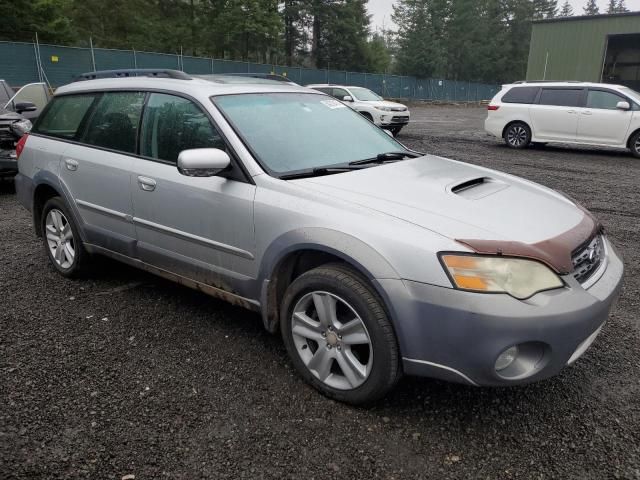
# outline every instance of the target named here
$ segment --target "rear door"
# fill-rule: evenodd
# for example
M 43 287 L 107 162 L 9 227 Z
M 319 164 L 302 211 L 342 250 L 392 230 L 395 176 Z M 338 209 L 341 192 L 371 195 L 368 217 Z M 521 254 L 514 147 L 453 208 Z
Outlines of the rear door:
M 540 93 L 538 103 L 530 106 L 530 115 L 535 138 L 539 140 L 576 142 L 578 123 L 580 113 L 584 103 L 585 89 L 581 88 L 544 87 Z
M 135 229 L 133 223 L 133 212 L 131 198 L 131 173 L 133 157 L 136 151 L 137 135 L 145 93 L 141 92 L 108 92 L 98 96 L 75 143 L 71 144 L 63 153 L 60 166 L 60 178 L 72 196 L 79 211 L 89 243 L 129 256 L 135 256 Z
M 589 88 L 587 97 L 586 106 L 581 112 L 579 118 L 578 133 L 577 137 L 579 142 L 617 146 L 624 146 L 631 123 L 633 114 L 632 110 L 622 110 L 617 108 L 618 102 L 627 102 L 633 105 L 628 99 L 607 89 Z

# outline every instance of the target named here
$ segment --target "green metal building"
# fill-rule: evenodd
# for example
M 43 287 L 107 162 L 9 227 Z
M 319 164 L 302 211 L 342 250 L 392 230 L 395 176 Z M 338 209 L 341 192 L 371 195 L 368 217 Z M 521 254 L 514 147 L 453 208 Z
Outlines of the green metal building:
M 556 18 L 533 22 L 530 51 L 528 62 L 527 80 L 572 80 L 623 84 L 640 91 L 640 12 L 632 12 L 618 14 Z

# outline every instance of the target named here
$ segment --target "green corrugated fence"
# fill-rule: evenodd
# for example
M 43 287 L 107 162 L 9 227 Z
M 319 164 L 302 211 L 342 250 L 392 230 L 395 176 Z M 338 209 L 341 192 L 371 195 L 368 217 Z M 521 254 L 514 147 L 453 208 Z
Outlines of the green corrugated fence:
M 274 73 L 285 75 L 293 81 L 302 85 L 314 83 L 331 83 L 362 86 L 370 89 L 385 97 L 408 99 L 471 102 L 491 99 L 501 87 L 496 85 L 438 79 L 419 79 L 414 77 L 329 70 L 323 70 L 196 57 L 128 50 L 95 49 L 40 44 L 39 48 L 42 71 L 51 86 L 56 87 L 69 83 L 76 75 L 95 70 L 103 70 L 133 68 L 162 68 L 183 70 L 190 74 L 257 73 Z M 37 47 L 32 43 L 4 42 L 0 43 L 0 78 L 17 87 L 40 79 L 37 63 Z

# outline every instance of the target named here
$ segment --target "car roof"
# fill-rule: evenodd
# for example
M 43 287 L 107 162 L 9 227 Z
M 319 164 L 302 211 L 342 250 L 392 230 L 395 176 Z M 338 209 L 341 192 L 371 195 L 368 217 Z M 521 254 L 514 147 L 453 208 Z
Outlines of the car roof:
M 200 78 L 182 79 L 140 76 L 136 77 L 106 78 L 79 81 L 62 86 L 56 90 L 56 95 L 75 93 L 126 89 L 141 90 L 164 90 L 187 94 L 198 97 L 231 94 L 262 93 L 307 93 L 320 94 L 307 88 L 283 82 L 263 79 L 217 75 L 211 75 L 206 79 Z
M 362 88 L 370 90 L 366 87 L 352 85 L 332 84 L 310 84 L 306 86 L 307 88 L 324 87 L 328 87 L 347 88 Z

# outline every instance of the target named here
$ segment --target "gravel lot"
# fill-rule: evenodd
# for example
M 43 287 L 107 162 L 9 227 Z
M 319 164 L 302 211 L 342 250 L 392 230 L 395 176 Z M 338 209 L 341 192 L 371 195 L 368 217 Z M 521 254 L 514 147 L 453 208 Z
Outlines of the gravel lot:
M 622 153 L 548 146 L 514 153 L 483 133 L 484 110 L 477 108 L 413 107 L 413 123 L 400 136 L 407 145 L 424 151 L 507 171 L 567 192 L 599 216 L 626 258 L 626 280 L 621 299 L 597 342 L 579 362 L 555 379 L 516 389 L 481 389 L 422 379 L 404 379 L 389 397 L 370 409 L 351 408 L 325 399 L 301 381 L 290 366 L 280 339 L 263 332 L 259 316 L 105 259 L 91 278 L 81 281 L 64 280 L 49 267 L 40 241 L 34 236 L 29 215 L 17 203 L 11 184 L 3 181 L 0 190 L 0 290 L 3 307 L 0 313 L 0 478 L 64 478 L 119 479 L 131 473 L 136 479 L 177 478 L 319 478 L 478 478 L 487 479 L 588 478 L 640 478 L 640 241 L 640 162 Z

